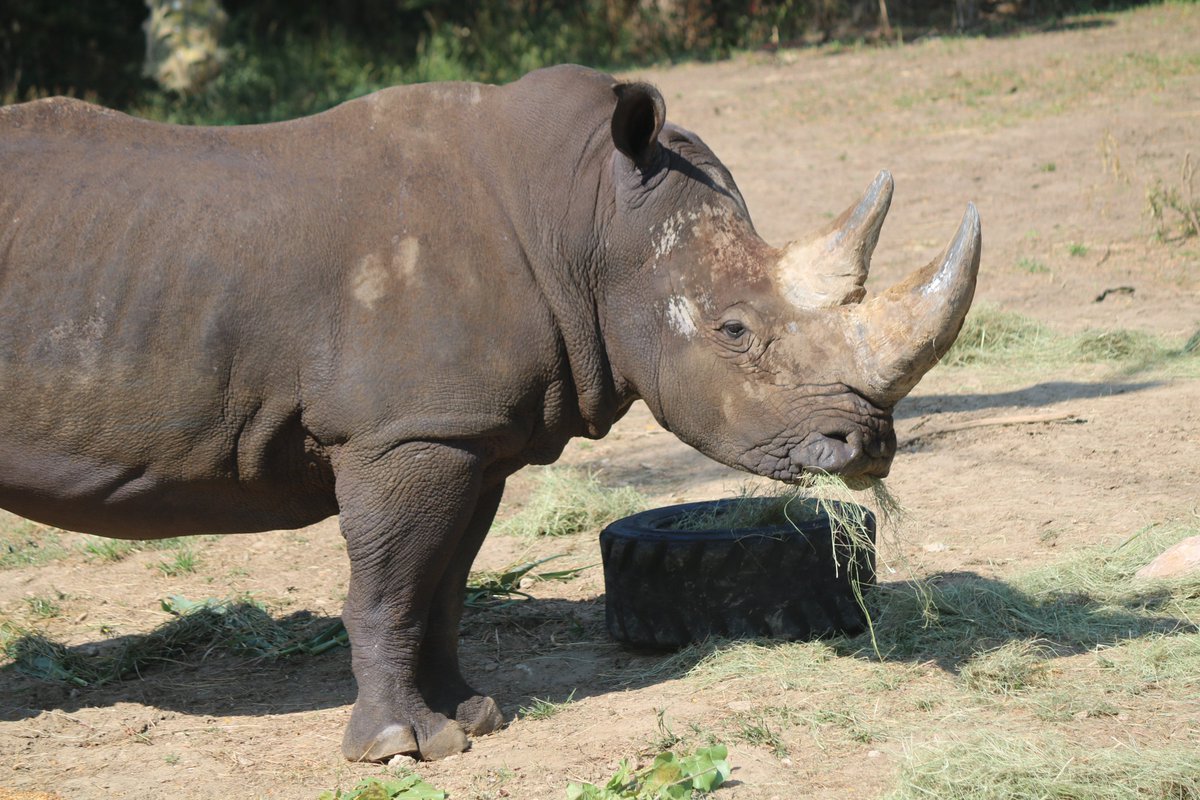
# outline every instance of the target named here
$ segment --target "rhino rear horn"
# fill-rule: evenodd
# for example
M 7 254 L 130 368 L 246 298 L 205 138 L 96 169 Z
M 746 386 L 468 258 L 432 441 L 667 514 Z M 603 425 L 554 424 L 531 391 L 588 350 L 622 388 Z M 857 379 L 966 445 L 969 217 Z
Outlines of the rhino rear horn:
M 780 280 L 789 301 L 801 308 L 831 307 L 861 301 L 865 294 L 864 284 L 867 278 L 871 258 L 892 199 L 894 184 L 891 174 L 883 169 L 858 202 L 844 211 L 837 219 L 805 241 L 793 242 L 784 248 L 779 264 Z
M 920 379 L 947 351 L 956 339 L 972 302 L 977 279 L 981 250 L 981 224 L 975 205 L 969 204 L 958 230 L 949 246 L 933 261 L 884 293 L 862 304 L 845 309 L 849 320 L 849 335 L 856 352 L 862 390 L 877 406 L 890 407 L 907 394 Z
M 650 84 L 638 82 L 617 84 L 612 88 L 617 99 L 611 122 L 611 132 L 614 145 L 640 169 L 645 169 L 656 163 L 659 152 L 658 137 L 665 121 L 665 102 L 660 92 Z

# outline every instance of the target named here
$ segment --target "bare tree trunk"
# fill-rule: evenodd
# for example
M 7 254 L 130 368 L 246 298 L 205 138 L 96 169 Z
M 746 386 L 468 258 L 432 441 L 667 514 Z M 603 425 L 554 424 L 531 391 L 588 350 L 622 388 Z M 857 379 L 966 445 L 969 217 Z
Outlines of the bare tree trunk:
M 878 0 L 880 25 L 883 36 L 889 39 L 892 37 L 892 32 L 886 0 Z
M 955 21 L 957 30 L 963 31 L 975 25 L 978 19 L 978 10 L 979 12 L 978 0 L 955 0 Z

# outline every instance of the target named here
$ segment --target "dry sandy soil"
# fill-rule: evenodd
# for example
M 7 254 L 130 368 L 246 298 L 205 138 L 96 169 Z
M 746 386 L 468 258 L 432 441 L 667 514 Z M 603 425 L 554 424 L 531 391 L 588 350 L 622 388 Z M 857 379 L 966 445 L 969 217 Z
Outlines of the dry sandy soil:
M 951 236 L 968 199 L 978 204 L 985 246 L 978 300 L 1033 317 L 1063 335 L 1094 327 L 1145 330 L 1179 345 L 1200 325 L 1200 240 L 1158 242 L 1146 213 L 1146 190 L 1159 180 L 1177 185 L 1186 152 L 1200 156 L 1200 6 L 1189 3 L 1071 19 L 1057 29 L 994 39 L 927 39 L 893 49 L 836 49 L 744 55 L 730 61 L 641 71 L 663 89 L 671 119 L 700 133 L 737 177 L 762 235 L 778 244 L 819 224 L 856 198 L 881 167 L 892 170 L 898 187 L 870 286 L 878 289 L 931 258 Z M 856 726 L 774 723 L 784 751 L 747 740 L 744 722 L 783 706 L 812 712 L 815 694 L 753 675 L 706 683 L 663 668 L 664 656 L 629 652 L 604 637 L 602 575 L 592 568 L 572 582 L 533 584 L 533 601 L 468 615 L 463 636 L 465 668 L 511 717 L 535 697 L 575 701 L 549 719 L 520 718 L 453 759 L 419 766 L 421 775 L 456 798 L 562 798 L 568 778 L 603 779 L 622 757 L 647 758 L 659 737 L 657 712 L 694 746 L 710 736 L 729 743 L 735 781 L 717 796 L 736 798 L 883 796 L 893 784 L 908 746 L 929 736 L 991 730 L 1091 741 L 1200 745 L 1200 699 L 1159 691 L 1114 701 L 1114 714 L 1050 720 L 998 704 L 938 704 L 955 679 L 942 665 L 836 655 L 826 673 L 853 682 L 835 700 Z M 919 574 L 970 573 L 999 580 L 1090 545 L 1114 546 L 1148 524 L 1200 526 L 1200 369 L 1175 364 L 1137 372 L 1117 364 L 1028 361 L 981 367 L 938 367 L 896 411 L 901 450 L 887 484 L 908 511 L 898 546 Z M 0 664 L 0 787 L 77 797 L 310 797 L 382 770 L 343 762 L 338 745 L 355 694 L 347 649 L 264 663 L 219 652 L 94 690 L 41 682 Z M 335 520 L 305 530 L 199 541 L 197 570 L 170 578 L 155 567 L 172 554 L 149 550 L 104 564 L 78 550 L 46 564 L 0 571 L 0 616 L 76 645 L 147 633 L 168 619 L 159 599 L 252 596 L 278 615 L 304 610 L 330 619 L 339 613 L 348 571 Z M 639 404 L 604 441 L 572 444 L 562 461 L 599 470 L 605 484 L 636 486 L 656 504 L 726 495 L 745 477 L 713 463 L 663 433 Z M 497 568 L 527 557 L 566 553 L 568 565 L 598 562 L 595 532 L 548 542 L 493 534 L 476 567 Z M 531 476 L 514 478 L 501 517 L 514 514 L 529 495 Z M 27 597 L 54 597 L 61 611 L 47 620 L 34 615 Z M 1007 425 L 987 424 L 1013 417 L 1058 420 Z M 1101 291 L 1120 285 L 1135 289 L 1095 302 Z

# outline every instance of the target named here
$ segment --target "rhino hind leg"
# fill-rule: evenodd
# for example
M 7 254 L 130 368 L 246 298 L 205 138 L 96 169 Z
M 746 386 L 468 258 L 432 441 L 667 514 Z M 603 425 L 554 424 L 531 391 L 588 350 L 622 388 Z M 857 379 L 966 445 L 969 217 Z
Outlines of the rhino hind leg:
M 353 670 L 359 691 L 343 741 L 343 753 L 351 760 L 383 760 L 397 754 L 408 754 L 430 761 L 464 751 L 470 745 L 463 725 L 430 706 L 419 686 L 421 655 L 432 623 L 441 631 L 445 609 L 433 610 L 440 600 L 439 586 L 459 562 L 456 556 L 475 515 L 481 484 L 478 458 L 459 446 L 423 442 L 402 444 L 383 453 L 343 453 L 337 468 L 337 490 L 342 530 L 351 564 L 351 578 L 343 618 L 350 638 Z
M 451 563 L 438 587 L 431 610 L 426 634 L 421 649 L 418 682 L 423 695 L 432 709 L 456 720 L 469 735 L 478 736 L 493 732 L 504 724 L 503 714 L 493 699 L 478 692 L 462 677 L 458 657 L 459 630 L 464 603 L 465 588 L 470 569 L 494 518 L 505 485 L 501 484 L 483 493 Z

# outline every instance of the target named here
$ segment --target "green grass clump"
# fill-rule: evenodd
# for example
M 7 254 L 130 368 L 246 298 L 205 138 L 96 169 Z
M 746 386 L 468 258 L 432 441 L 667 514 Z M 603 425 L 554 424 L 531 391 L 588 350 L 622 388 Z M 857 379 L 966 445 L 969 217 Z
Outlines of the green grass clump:
M 90 559 L 105 563 L 116 563 L 138 552 L 184 549 L 188 551 L 190 541 L 215 539 L 215 536 L 190 537 L 179 537 L 145 540 L 116 539 L 85 534 L 81 550 Z
M 61 531 L 23 518 L 5 511 L 0 511 L 0 570 L 28 566 L 36 566 L 64 557 L 68 552 L 61 542 Z
M 90 559 L 105 563 L 114 563 L 122 560 L 134 552 L 138 551 L 138 543 L 130 540 L 112 539 L 97 537 L 90 537 L 83 543 L 82 550 Z
M 742 678 L 750 678 L 757 683 L 778 686 L 784 689 L 807 689 L 827 681 L 830 662 L 837 657 L 837 651 L 826 642 L 780 642 L 747 640 L 724 643 L 718 648 L 711 643 L 695 657 L 684 672 L 704 687 L 724 684 Z
M 1080 361 L 1088 362 L 1125 361 L 1139 360 L 1147 362 L 1161 358 L 1167 354 L 1165 349 L 1157 338 L 1145 332 L 1118 329 L 1116 330 L 1088 330 L 1076 337 L 1074 341 L 1074 351 Z
M 599 533 L 600 529 L 614 520 L 645 510 L 647 498 L 632 487 L 609 488 L 603 485 L 594 474 L 569 468 L 549 468 L 538 473 L 534 490 L 529 500 L 519 513 L 495 526 L 497 532 L 522 536 L 565 536 L 583 532 Z
M 667 529 L 681 531 L 740 530 L 800 523 L 814 519 L 820 514 L 814 502 L 806 502 L 797 489 L 785 486 L 771 489 L 775 493 L 764 493 L 755 487 L 747 485 L 729 502 L 720 506 L 706 505 L 700 509 L 687 512 L 672 521 Z
M 26 602 L 33 616 L 40 618 L 47 619 L 56 617 L 60 615 L 62 610 L 58 602 L 66 597 L 61 593 L 57 593 L 57 598 L 37 596 L 26 598 Z
M 992 650 L 981 653 L 973 657 L 962 666 L 959 676 L 965 685 L 972 690 L 989 694 L 1010 695 L 1044 683 L 1047 676 L 1047 655 L 1039 642 L 1030 640 L 1015 640 Z
M 950 366 L 961 366 L 998 361 L 1026 353 L 1047 343 L 1052 337 L 1040 323 L 1022 315 L 1002 310 L 994 306 L 983 305 L 975 308 L 969 313 L 955 342 L 940 362 Z
M 1195 333 L 1183 346 L 1176 347 L 1149 333 L 1124 329 L 1090 329 L 1076 335 L 1055 334 L 1036 320 L 992 306 L 985 305 L 974 308 L 968 315 L 956 341 L 940 362 L 953 367 L 1014 364 L 1019 362 L 1024 369 L 1055 367 L 1078 363 L 1107 363 L 1121 366 L 1125 370 L 1139 370 L 1178 363 L 1200 350 L 1200 332 Z
M 301 653 L 316 654 L 346 642 L 340 621 L 314 631 L 312 619 L 303 613 L 276 621 L 262 606 L 247 599 L 191 601 L 176 596 L 163 601 L 163 608 L 177 616 L 148 634 L 123 637 L 107 644 L 99 653 L 66 645 L 7 621 L 0 624 L 0 652 L 16 670 L 40 679 L 67 683 L 82 687 L 102 685 L 140 674 L 147 669 L 165 663 L 176 663 L 197 652 L 203 658 L 216 651 L 255 657 L 273 658 Z
M 156 564 L 157 569 L 166 577 L 176 577 L 181 575 L 194 573 L 199 566 L 199 557 L 190 547 L 184 547 L 176 552 L 173 558 Z
M 898 788 L 887 796 L 888 800 L 1047 800 L 1193 800 L 1200 797 L 1200 750 L 1184 745 L 1152 747 L 1126 743 L 1113 747 L 1086 748 L 1054 739 L 992 735 L 959 742 L 926 745 L 910 750 L 902 769 Z
M 1044 263 L 1037 259 L 1027 257 L 1023 257 L 1017 261 L 1017 267 L 1031 274 L 1045 274 L 1051 271 Z
M 1163 241 L 1182 240 L 1200 235 L 1200 199 L 1195 196 L 1194 181 L 1196 170 L 1191 158 L 1191 154 L 1187 153 L 1184 158 L 1178 185 L 1167 184 L 1160 180 L 1147 189 L 1147 211 L 1155 227 L 1155 235 Z
M 1134 579 L 1134 573 L 1172 543 L 1196 532 L 1186 528 L 1144 531 L 1114 550 L 1089 549 L 1055 564 L 1020 575 L 1009 582 L 964 573 L 934 581 L 882 584 L 871 596 L 877 645 L 886 658 L 932 660 L 955 672 L 972 659 L 1008 644 L 1011 649 L 1000 653 L 1005 658 L 1021 656 L 1022 648 L 1030 669 L 1036 672 L 1033 653 L 1054 654 L 1078 653 L 1128 642 L 1130 648 L 1162 636 L 1195 635 L 1194 620 L 1200 618 L 1200 576 L 1173 581 L 1142 582 Z M 850 653 L 857 647 L 866 652 L 868 642 L 861 636 L 847 643 Z
M 784 758 L 788 756 L 789 750 L 780 733 L 763 714 L 755 716 L 742 716 L 736 721 L 736 737 L 752 746 L 758 747 L 769 750 L 776 758 Z
M 518 711 L 518 716 L 524 719 L 535 720 L 543 720 L 551 718 L 566 708 L 574 702 L 575 689 L 562 702 L 555 702 L 549 699 L 533 697 L 529 705 L 520 707 Z

